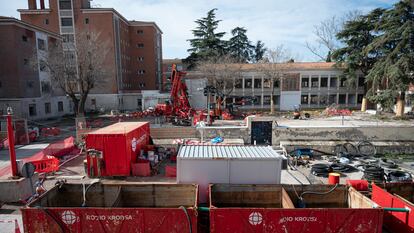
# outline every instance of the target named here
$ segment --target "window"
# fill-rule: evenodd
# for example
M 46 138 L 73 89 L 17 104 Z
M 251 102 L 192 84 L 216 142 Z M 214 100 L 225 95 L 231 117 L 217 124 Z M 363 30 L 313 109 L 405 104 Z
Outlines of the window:
M 245 88 L 252 88 L 252 79 L 250 78 L 246 78 L 245 81 Z
M 242 88 L 242 83 L 243 85 L 242 80 L 242 79 L 235 79 L 235 88 Z
M 36 104 L 29 104 L 29 116 L 36 116 L 37 114 L 36 108 Z
M 328 77 L 321 77 L 321 87 L 324 88 L 328 87 Z
M 86 37 L 87 40 L 90 40 L 91 38 L 89 34 L 87 34 Z
M 50 93 L 51 91 L 51 87 L 50 83 L 46 81 L 42 81 L 41 83 L 41 87 L 42 93 Z
M 337 84 L 338 86 L 337 82 L 337 78 L 335 77 L 331 77 L 330 82 L 330 87 L 333 88 L 337 88 Z
M 137 60 L 140 61 L 144 61 L 144 57 L 138 57 Z
M 64 34 L 63 36 L 62 34 L 63 40 L 63 42 L 66 43 L 73 43 L 74 41 L 74 35 L 70 34 Z
M 263 87 L 266 88 L 270 88 L 271 86 L 271 80 L 267 78 L 266 77 L 263 81 Z
M 318 104 L 318 99 L 319 99 L 317 95 L 311 95 L 310 102 L 310 104 L 316 104 L 314 105 Z
M 280 103 L 280 96 L 279 95 L 275 95 L 274 97 L 273 95 L 273 100 L 275 105 L 279 105 Z
M 85 18 L 85 24 L 89 24 L 89 18 Z
M 311 82 L 312 87 L 319 87 L 319 77 L 315 76 L 316 77 L 312 76 L 311 80 L 312 84 Z
M 144 46 L 144 44 L 142 43 L 138 43 L 137 46 L 137 48 L 143 48 Z
M 49 19 L 45 19 L 44 23 L 47 25 L 49 24 Z
M 73 8 L 72 7 L 71 0 L 59 0 L 59 9 L 65 10 L 69 10 Z
M 91 105 L 96 105 L 96 99 L 94 98 L 92 99 L 91 100 Z
M 64 108 L 63 103 L 63 101 L 59 101 L 58 104 L 58 112 L 63 112 Z
M 348 97 L 348 104 L 356 104 L 356 101 L 355 94 L 349 94 Z
M 358 94 L 357 97 L 357 104 L 362 104 L 362 102 L 364 95 L 362 94 Z
M 51 112 L 51 104 L 49 103 L 45 103 L 45 114 L 50 114 Z
M 329 95 L 328 103 L 331 104 L 336 104 L 337 95 L 335 94 L 331 94 L 333 95 Z
M 261 88 L 262 84 L 261 81 L 262 83 L 262 79 L 254 79 L 254 88 Z
M 346 94 L 341 94 L 339 95 L 338 104 L 346 104 Z
M 142 88 L 145 87 L 145 83 L 141 83 L 138 85 Z
M 46 71 L 46 67 L 47 69 L 45 61 L 41 60 L 40 59 L 39 66 L 40 71 Z
M 24 65 L 28 65 L 29 62 L 28 59 L 23 59 L 23 63 Z
M 73 26 L 72 18 L 61 18 L 61 26 Z
M 0 89 L 2 86 L 2 82 L 0 80 Z
M 24 35 L 22 37 L 22 41 L 27 42 L 28 41 L 28 37 Z
M 320 105 L 327 105 L 328 103 L 328 96 L 326 95 L 322 95 L 319 97 L 319 101 Z
M 145 70 L 138 70 L 138 74 L 145 74 Z
M 307 87 L 309 87 L 309 77 L 305 76 L 303 78 L 302 76 L 302 81 L 301 86 L 302 88 Z
M 137 30 L 137 34 L 143 34 L 145 32 L 142 30 Z
M 271 101 L 269 100 L 271 100 L 270 97 L 271 96 L 263 96 L 263 105 L 270 105 L 271 103 Z
M 358 87 L 364 87 L 365 81 L 364 77 L 359 77 L 358 80 Z
M 340 87 L 345 87 L 346 85 L 346 78 L 341 78 L 340 83 Z
M 279 88 L 280 86 L 280 80 L 274 80 L 273 84 L 274 88 Z
M 309 104 L 309 96 L 307 95 L 302 95 L 301 98 L 301 104 L 307 104 L 305 105 Z
M 29 88 L 33 88 L 34 84 L 34 81 L 30 80 L 29 79 L 26 83 L 27 87 Z
M 43 52 L 46 48 L 45 44 L 45 40 L 41 39 L 37 39 L 38 48 L 39 50 L 43 50 Z

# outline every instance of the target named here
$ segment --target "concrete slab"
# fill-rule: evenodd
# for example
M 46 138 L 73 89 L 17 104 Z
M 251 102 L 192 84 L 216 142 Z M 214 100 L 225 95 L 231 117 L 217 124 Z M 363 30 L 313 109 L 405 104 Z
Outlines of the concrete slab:
M 26 178 L 13 179 L 5 178 L 0 179 L 0 202 L 5 203 L 19 202 L 27 199 L 28 198 L 33 194 L 34 190 L 34 186 L 35 182 L 37 182 L 39 178 L 38 173 L 34 173 L 36 174 L 30 179 Z

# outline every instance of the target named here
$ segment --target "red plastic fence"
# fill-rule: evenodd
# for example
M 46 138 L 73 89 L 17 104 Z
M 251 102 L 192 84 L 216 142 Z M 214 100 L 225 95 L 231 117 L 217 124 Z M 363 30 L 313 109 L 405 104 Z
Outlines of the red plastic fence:
M 59 167 L 59 160 L 54 157 L 51 156 L 47 156 L 47 158 L 35 161 L 31 161 L 31 163 L 33 163 L 35 167 L 35 171 L 40 173 L 49 172 L 53 172 L 58 171 Z
M 27 158 L 21 159 L 25 162 L 30 162 L 35 163 L 37 173 L 38 172 L 46 172 L 57 171 L 58 167 L 55 165 L 59 163 L 59 161 L 56 157 L 61 157 L 70 154 L 78 154 L 79 151 L 74 144 L 75 140 L 73 136 L 65 139 L 51 144 L 44 149 L 33 155 Z M 0 177 L 3 176 L 10 175 L 11 171 L 10 166 L 7 166 L 0 169 Z

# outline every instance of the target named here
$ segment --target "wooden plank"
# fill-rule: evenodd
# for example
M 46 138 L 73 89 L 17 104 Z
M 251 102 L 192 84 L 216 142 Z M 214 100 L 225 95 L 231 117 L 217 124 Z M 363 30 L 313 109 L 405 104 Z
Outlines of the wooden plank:
M 284 188 L 282 188 L 282 207 L 285 208 L 289 209 L 294 208 L 295 208 L 295 207 L 292 201 Z
M 349 187 L 348 192 L 348 207 L 351 208 L 373 208 L 375 204 L 374 202 L 362 194 L 352 187 Z

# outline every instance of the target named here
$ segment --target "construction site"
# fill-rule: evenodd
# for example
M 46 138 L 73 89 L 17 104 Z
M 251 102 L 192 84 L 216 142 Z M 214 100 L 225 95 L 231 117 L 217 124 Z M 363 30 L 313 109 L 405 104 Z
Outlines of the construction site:
M 294 7 L 285 1 L 211 1 L 123 1 L 85 0 L 25 0 L 0 4 L 0 183 L 0 232 L 27 233 L 128 233 L 405 233 L 414 232 L 414 51 L 413 46 L 414 4 L 409 0 L 373 1 L 315 1 L 311 4 L 295 1 Z M 118 12 L 107 2 L 117 2 Z M 174 59 L 162 59 L 165 54 Z M 283 41 L 290 43 L 284 48 Z
M 274 114 L 243 112 L 243 118 L 218 107 L 209 111 L 193 109 L 189 103 L 185 84 L 182 79 L 186 73 L 176 70 L 175 65 L 171 75 L 172 83 L 170 101 L 145 111 L 122 114 L 99 115 L 92 118 L 62 119 L 43 123 L 54 127 L 43 127 L 38 123 L 36 128 L 19 119 L 13 120 L 12 108 L 4 119 L 7 129 L 0 153 L 3 158 L 0 183 L 1 221 L 7 232 L 116 232 L 371 232 L 413 232 L 414 185 L 412 181 L 414 145 L 412 120 L 381 120 L 368 113 L 332 108 L 321 111 L 297 111 Z

